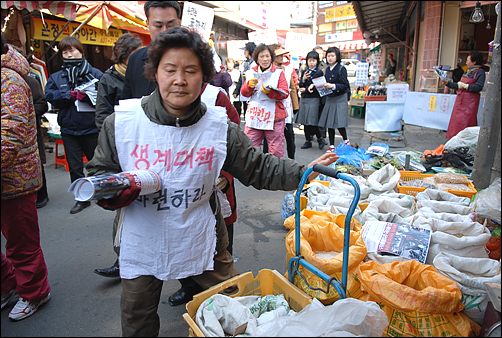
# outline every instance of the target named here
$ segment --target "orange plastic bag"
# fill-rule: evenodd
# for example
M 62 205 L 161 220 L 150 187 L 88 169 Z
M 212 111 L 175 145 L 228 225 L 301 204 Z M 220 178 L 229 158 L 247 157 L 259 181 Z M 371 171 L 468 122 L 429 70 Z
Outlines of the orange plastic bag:
M 333 214 L 327 211 L 317 211 L 305 209 L 300 212 L 300 217 L 301 227 L 312 223 L 317 224 L 321 226 L 332 226 L 334 225 L 342 228 L 343 229 L 345 225 L 345 215 L 341 214 Z M 294 215 L 287 218 L 284 222 L 284 227 L 292 231 L 295 227 L 295 215 Z M 353 218 L 351 221 L 351 230 L 356 231 L 361 231 L 362 227 L 361 223 Z
M 360 283 L 363 294 L 360 298 L 361 300 L 377 302 L 386 314 L 390 323 L 385 331 L 385 336 L 393 336 L 458 337 L 466 337 L 478 335 L 480 327 L 461 312 L 464 308 L 461 302 L 462 292 L 454 281 L 436 271 L 434 267 L 422 264 L 414 260 L 409 260 L 402 262 L 394 262 L 381 265 L 373 261 L 367 262 L 360 265 L 357 272 L 357 277 Z
M 303 210 L 301 214 L 301 238 L 300 247 L 301 255 L 309 262 L 331 277 L 336 277 L 341 283 L 342 275 L 344 229 L 337 224 L 345 217 L 340 218 L 338 215 L 339 222 L 336 221 L 337 216 L 326 212 L 320 212 L 309 210 Z M 360 286 L 358 281 L 354 277 L 354 273 L 365 257 L 367 252 L 366 248 L 359 231 L 350 231 L 350 242 L 348 272 L 347 281 L 347 297 L 358 298 L 360 291 Z M 330 304 L 339 299 L 339 295 L 334 287 L 330 287 L 328 293 L 318 290 L 312 290 L 308 287 L 307 283 L 314 288 L 327 289 L 327 283 L 323 280 L 304 268 L 300 266 L 299 271 L 305 278 L 307 282 L 297 275 L 295 277 L 295 285 L 309 295 L 316 298 L 325 304 Z M 286 252 L 286 267 L 290 258 L 295 257 L 295 231 L 290 231 L 285 240 Z M 336 252 L 336 256 L 328 258 L 319 257 L 318 252 Z M 289 217 L 285 223 L 290 219 Z

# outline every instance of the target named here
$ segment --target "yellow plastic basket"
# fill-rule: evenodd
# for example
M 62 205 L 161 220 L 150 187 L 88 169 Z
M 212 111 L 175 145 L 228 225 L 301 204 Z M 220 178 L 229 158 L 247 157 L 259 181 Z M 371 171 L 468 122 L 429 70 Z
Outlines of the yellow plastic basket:
M 410 181 L 419 179 L 422 180 L 425 178 L 434 176 L 434 174 L 424 174 L 413 171 L 400 171 L 401 176 L 400 182 L 398 182 L 397 187 L 398 192 L 401 193 L 410 195 L 415 196 L 420 192 L 424 191 L 427 188 L 423 187 L 418 187 L 402 185 L 401 181 Z M 466 197 L 471 198 L 476 195 L 477 191 L 471 181 L 467 185 L 470 189 L 470 191 L 466 191 L 454 190 L 451 189 L 447 191 L 457 196 Z
M 299 311 L 311 303 L 312 299 L 297 287 L 289 282 L 285 277 L 275 270 L 263 269 L 258 272 L 257 277 L 253 277 L 253 272 L 247 272 L 232 278 L 194 296 L 193 300 L 186 304 L 186 308 L 187 312 L 183 314 L 183 318 L 189 326 L 189 337 L 204 337 L 203 333 L 195 322 L 195 315 L 200 305 L 207 299 L 214 294 L 221 293 L 226 289 L 230 287 L 236 287 L 235 293 L 228 296 L 232 297 L 256 295 L 261 296 L 283 294 L 290 307 L 295 311 Z

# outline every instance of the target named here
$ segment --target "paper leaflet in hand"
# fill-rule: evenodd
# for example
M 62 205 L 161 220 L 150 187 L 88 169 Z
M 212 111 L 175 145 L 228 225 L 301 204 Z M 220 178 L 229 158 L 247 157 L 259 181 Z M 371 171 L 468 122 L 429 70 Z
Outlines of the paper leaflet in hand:
M 73 193 L 76 201 L 82 201 L 97 200 L 114 197 L 116 195 L 121 191 L 128 188 L 134 179 L 141 188 L 140 195 L 144 195 L 151 194 L 160 190 L 161 186 L 161 182 L 160 177 L 157 173 L 150 170 L 137 170 L 135 171 L 128 171 L 115 174 L 106 174 L 81 178 L 73 182 L 70 186 L 68 191 Z
M 320 96 L 322 97 L 330 94 L 333 93 L 333 90 L 328 88 L 325 88 L 324 85 L 325 84 L 327 83 L 325 77 L 323 76 L 319 76 L 321 77 L 313 78 L 312 81 L 313 83 L 319 93 Z
M 436 66 L 435 68 L 434 66 L 434 70 L 436 74 L 441 80 L 446 81 L 448 78 L 448 72 Z
M 75 90 L 82 91 L 86 93 L 90 100 L 93 105 L 96 105 L 97 95 L 96 83 L 100 81 L 99 80 L 95 78 L 94 79 L 79 86 L 75 87 Z

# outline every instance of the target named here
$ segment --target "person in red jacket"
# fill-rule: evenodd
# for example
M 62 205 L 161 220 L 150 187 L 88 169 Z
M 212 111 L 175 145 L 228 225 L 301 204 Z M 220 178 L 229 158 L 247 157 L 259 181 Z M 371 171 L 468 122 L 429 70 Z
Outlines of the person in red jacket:
M 263 140 L 267 140 L 270 153 L 278 157 L 284 157 L 284 148 L 285 140 L 284 136 L 285 118 L 288 116 L 282 101 L 289 97 L 289 87 L 284 72 L 273 64 L 275 57 L 274 51 L 268 45 L 262 44 L 257 46 L 253 54 L 253 58 L 258 64 L 246 73 L 246 80 L 241 89 L 241 94 L 246 97 L 250 98 L 246 115 L 246 121 L 245 132 L 252 142 L 254 147 L 261 148 Z

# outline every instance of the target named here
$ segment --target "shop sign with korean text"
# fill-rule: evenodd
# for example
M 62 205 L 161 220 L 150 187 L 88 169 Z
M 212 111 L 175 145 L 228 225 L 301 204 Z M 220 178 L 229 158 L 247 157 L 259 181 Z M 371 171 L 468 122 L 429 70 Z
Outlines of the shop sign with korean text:
M 53 41 L 56 36 L 64 29 L 63 33 L 57 38 L 57 41 L 61 41 L 64 37 L 69 36 L 81 25 L 78 23 L 71 23 L 65 28 L 66 21 L 61 21 L 45 19 L 45 26 L 41 18 L 32 18 L 33 36 L 33 40 Z M 84 44 L 107 46 L 113 46 L 118 39 L 123 34 L 122 30 L 111 28 L 107 31 L 90 26 L 84 25 L 74 36 Z

